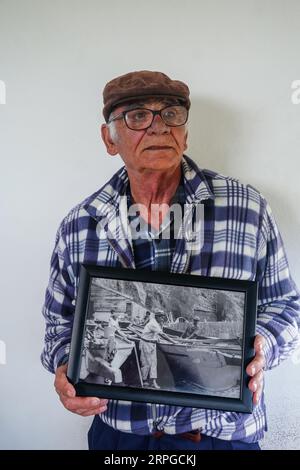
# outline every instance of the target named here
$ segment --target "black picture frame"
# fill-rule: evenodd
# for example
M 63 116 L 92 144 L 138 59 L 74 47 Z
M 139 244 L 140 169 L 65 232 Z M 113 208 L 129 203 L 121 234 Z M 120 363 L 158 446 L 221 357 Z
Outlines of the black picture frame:
M 83 264 L 81 268 L 67 373 L 68 380 L 75 386 L 77 396 L 96 396 L 104 398 L 205 408 L 248 413 L 252 412 L 252 394 L 248 387 L 249 378 L 246 373 L 246 367 L 254 356 L 254 346 L 257 304 L 257 282 L 152 271 L 105 267 Z M 149 333 L 158 323 L 171 342 L 159 333 Z M 145 374 L 152 375 L 149 371 L 156 362 L 157 379 L 147 379 Z M 157 336 L 153 343 L 143 339 L 148 334 Z M 152 323 L 147 327 L 141 323 L 150 319 Z M 165 319 L 163 325 L 160 319 L 164 313 Z M 117 327 L 112 319 L 117 315 Z M 218 332 L 213 335 L 206 332 Z M 126 344 L 127 339 L 131 347 Z

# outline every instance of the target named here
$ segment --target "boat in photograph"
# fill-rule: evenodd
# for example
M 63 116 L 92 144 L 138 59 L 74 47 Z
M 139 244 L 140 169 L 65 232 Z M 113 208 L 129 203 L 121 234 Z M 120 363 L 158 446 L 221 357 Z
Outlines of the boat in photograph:
M 241 374 L 241 349 L 238 345 L 230 344 L 230 342 L 212 341 L 207 338 L 206 342 L 201 340 L 182 340 L 176 344 L 172 344 L 165 341 L 161 341 L 157 343 L 158 348 L 163 354 L 173 375 L 176 384 L 180 384 L 183 380 L 187 383 L 198 385 L 202 388 L 216 392 L 223 391 L 239 385 Z
M 92 374 L 112 380 L 114 382 L 122 382 L 122 375 L 120 372 L 121 367 L 126 361 L 131 354 L 135 343 L 124 338 L 116 337 L 116 352 L 111 362 L 109 363 L 104 359 L 106 346 L 102 345 L 97 345 L 92 352 L 87 348 L 84 349 L 82 356 L 80 379 L 86 379 L 91 374 Z
M 116 337 L 117 349 L 117 350 L 116 354 L 111 363 L 111 366 L 119 369 L 125 362 L 131 353 L 134 347 L 134 342 L 127 340 L 124 338 Z

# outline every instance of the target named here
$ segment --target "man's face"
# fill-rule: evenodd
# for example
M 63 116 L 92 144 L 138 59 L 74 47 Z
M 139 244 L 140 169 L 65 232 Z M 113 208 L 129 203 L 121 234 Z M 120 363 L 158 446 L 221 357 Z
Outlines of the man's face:
M 96 328 L 94 332 L 94 336 L 96 339 L 101 338 L 102 338 L 103 334 L 102 330 L 100 329 L 102 328 L 97 327 L 99 328 Z
M 135 130 L 129 129 L 123 119 L 114 121 L 111 125 L 104 124 L 101 129 L 103 140 L 110 155 L 114 155 L 119 154 L 123 160 L 127 168 L 136 171 L 165 171 L 176 168 L 180 163 L 183 154 L 186 147 L 187 133 L 185 125 L 178 127 L 170 127 L 165 124 L 159 115 L 156 115 L 150 127 L 145 130 Z M 146 108 L 153 110 L 159 110 L 173 103 L 169 100 L 158 100 L 153 99 L 131 104 L 125 104 L 116 108 L 110 117 L 115 117 L 123 111 L 137 107 Z M 115 125 L 114 129 L 110 128 Z

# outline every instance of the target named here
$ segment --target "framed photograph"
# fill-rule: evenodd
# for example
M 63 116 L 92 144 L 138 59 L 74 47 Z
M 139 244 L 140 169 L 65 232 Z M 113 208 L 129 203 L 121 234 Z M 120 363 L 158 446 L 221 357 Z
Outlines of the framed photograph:
M 82 265 L 76 306 L 67 376 L 79 396 L 98 396 L 104 398 L 226 410 L 250 413 L 252 409 L 252 394 L 247 386 L 249 379 L 245 371 L 254 354 L 254 347 L 257 301 L 257 282 L 139 270 Z

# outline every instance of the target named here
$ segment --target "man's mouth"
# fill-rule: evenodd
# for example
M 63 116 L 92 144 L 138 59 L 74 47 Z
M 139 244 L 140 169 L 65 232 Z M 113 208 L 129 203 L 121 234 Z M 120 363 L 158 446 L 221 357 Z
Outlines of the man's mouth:
M 145 149 L 146 150 L 165 150 L 170 149 L 173 147 L 169 146 L 150 146 Z

